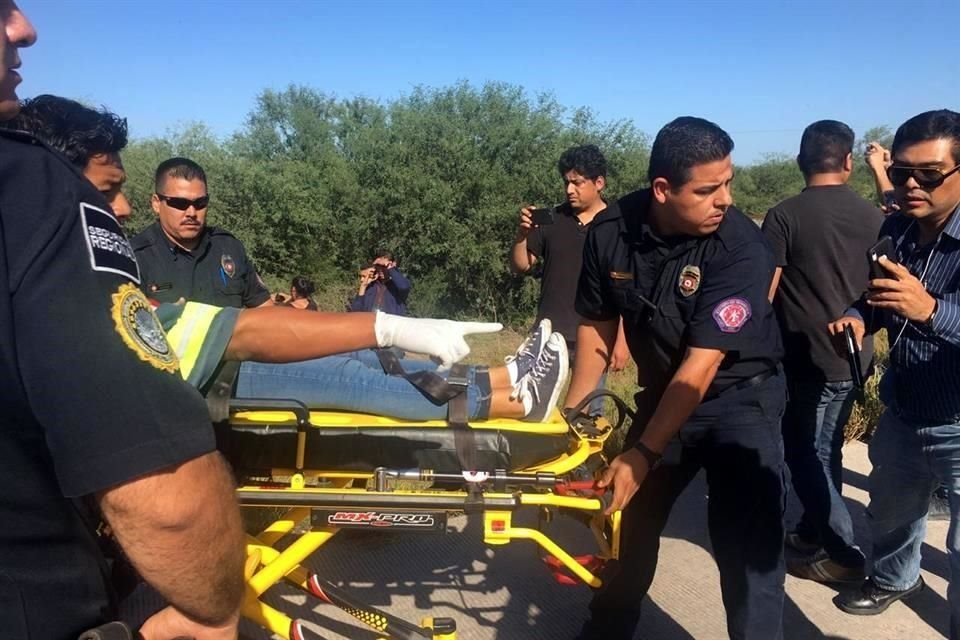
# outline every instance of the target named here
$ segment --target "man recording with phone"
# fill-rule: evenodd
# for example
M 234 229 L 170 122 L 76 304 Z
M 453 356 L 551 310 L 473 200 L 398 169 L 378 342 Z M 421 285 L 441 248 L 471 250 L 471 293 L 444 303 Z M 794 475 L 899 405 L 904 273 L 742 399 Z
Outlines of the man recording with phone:
M 893 602 L 921 591 L 924 585 L 920 572 L 920 557 L 931 491 L 940 483 L 948 488 L 952 523 L 946 544 L 953 578 L 947 592 L 951 613 L 950 638 L 960 639 L 960 534 L 960 310 L 960 130 L 960 113 L 941 110 L 923 113 L 908 120 L 896 132 L 892 147 L 892 164 L 886 169 L 901 209 L 887 218 L 879 234 L 890 238 L 872 249 L 883 272 L 872 276 L 868 291 L 840 318 L 829 324 L 829 333 L 839 337 L 848 324 L 861 344 L 864 336 L 885 327 L 890 343 L 890 363 L 880 384 L 880 396 L 887 408 L 870 443 L 869 519 L 873 541 L 872 574 L 856 592 L 841 594 L 835 602 L 840 609 L 854 615 L 882 614 Z
M 377 311 L 404 316 L 408 315 L 407 300 L 412 286 L 410 281 L 399 269 L 392 253 L 381 249 L 372 262 L 361 269 L 359 273 L 359 285 L 356 295 L 348 306 L 348 311 Z
M 558 162 L 558 169 L 565 186 L 566 201 L 555 207 L 539 208 L 529 205 L 521 209 L 516 236 L 510 252 L 510 268 L 516 274 L 531 273 L 538 264 L 541 282 L 536 323 L 549 318 L 553 330 L 562 333 L 567 342 L 572 366 L 576 349 L 577 329 L 581 318 L 574 309 L 577 285 L 581 268 L 584 242 L 593 219 L 607 206 L 602 194 L 606 185 L 607 161 L 596 145 L 584 145 L 570 148 L 563 153 Z M 629 357 L 629 353 L 621 324 L 612 353 L 608 355 L 610 369 L 616 372 L 623 369 Z

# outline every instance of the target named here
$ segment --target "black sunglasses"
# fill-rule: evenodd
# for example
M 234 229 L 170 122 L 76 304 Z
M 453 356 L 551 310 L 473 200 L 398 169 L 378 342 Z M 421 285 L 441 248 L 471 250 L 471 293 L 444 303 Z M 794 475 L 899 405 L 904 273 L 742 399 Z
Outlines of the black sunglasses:
M 185 211 L 193 206 L 195 210 L 202 210 L 208 207 L 209 200 L 209 196 L 205 196 L 192 200 L 187 198 L 167 196 L 157 193 L 157 197 L 171 207 L 181 211 Z
M 887 175 L 893 185 L 898 187 L 904 186 L 911 176 L 922 189 L 933 189 L 940 186 L 947 177 L 960 170 L 960 163 L 952 169 L 946 172 L 937 168 L 929 167 L 920 167 L 893 165 L 887 168 Z

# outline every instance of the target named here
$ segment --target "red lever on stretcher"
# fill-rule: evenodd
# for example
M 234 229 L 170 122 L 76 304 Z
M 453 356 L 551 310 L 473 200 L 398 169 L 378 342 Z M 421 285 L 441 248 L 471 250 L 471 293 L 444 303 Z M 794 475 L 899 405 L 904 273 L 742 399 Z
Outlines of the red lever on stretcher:
M 548 555 L 542 559 L 547 565 L 551 572 L 556 582 L 562 585 L 572 586 L 581 584 L 580 580 L 566 572 L 566 567 L 554 556 Z M 603 568 L 605 561 L 601 558 L 592 554 L 587 555 L 573 556 L 574 560 L 589 571 L 595 574 Z
M 555 490 L 560 495 L 566 496 L 569 492 L 578 491 L 582 491 L 593 492 L 596 496 L 601 496 L 606 492 L 607 488 L 598 486 L 596 480 L 582 480 L 584 481 L 562 482 L 556 483 Z

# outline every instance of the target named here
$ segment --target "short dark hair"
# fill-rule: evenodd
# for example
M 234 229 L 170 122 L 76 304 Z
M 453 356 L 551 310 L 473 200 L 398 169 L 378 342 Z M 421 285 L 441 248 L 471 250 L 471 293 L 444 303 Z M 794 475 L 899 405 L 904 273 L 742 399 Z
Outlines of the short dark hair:
M 155 192 L 160 193 L 167 178 L 179 178 L 187 180 L 200 180 L 206 185 L 207 181 L 206 174 L 199 164 L 187 158 L 181 157 L 174 157 L 160 163 L 155 172 Z
M 717 125 L 702 118 L 683 116 L 668 123 L 659 131 L 654 141 L 651 151 L 648 172 L 648 180 L 652 183 L 655 178 L 665 178 L 674 187 L 682 186 L 688 182 L 690 169 L 697 165 L 721 160 L 729 156 L 734 147 L 734 142 L 726 132 Z
M 606 159 L 598 147 L 592 144 L 587 144 L 567 149 L 561 156 L 558 162 L 559 173 L 563 176 L 572 170 L 584 177 L 593 180 L 607 175 L 607 163 Z
M 390 250 L 383 248 L 378 248 L 375 253 L 374 258 L 386 258 L 387 260 L 394 261 L 394 254 Z
M 945 109 L 923 112 L 911 118 L 901 125 L 896 131 L 892 145 L 892 154 L 905 147 L 924 141 L 940 139 L 952 139 L 952 154 L 954 162 L 960 163 L 960 113 Z
M 26 131 L 66 156 L 73 165 L 83 169 L 93 156 L 118 153 L 126 146 L 128 133 L 126 120 L 102 107 L 98 110 L 66 98 L 46 94 L 22 101 L 19 116 L 2 124 L 5 128 Z
M 803 131 L 797 162 L 802 173 L 806 176 L 824 173 L 833 173 L 840 172 L 843 168 L 846 157 L 852 153 L 855 136 L 851 128 L 844 123 L 834 120 L 821 120 L 811 124 Z
M 313 282 L 304 276 L 295 276 L 292 281 L 292 287 L 298 296 L 305 298 L 311 296 L 315 291 L 315 286 Z

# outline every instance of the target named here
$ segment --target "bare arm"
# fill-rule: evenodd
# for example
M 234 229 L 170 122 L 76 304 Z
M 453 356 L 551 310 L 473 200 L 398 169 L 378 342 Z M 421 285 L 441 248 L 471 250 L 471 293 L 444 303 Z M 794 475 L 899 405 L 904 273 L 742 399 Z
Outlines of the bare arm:
M 146 581 L 157 589 L 175 610 L 201 627 L 210 627 L 235 631 L 243 588 L 243 570 L 244 556 L 243 531 L 230 475 L 219 453 L 212 452 L 171 468 L 149 474 L 102 492 L 97 496 L 104 515 L 125 552 Z
M 682 362 L 667 387 L 641 438 L 641 442 L 655 452 L 662 452 L 670 440 L 679 430 L 700 403 L 713 381 L 725 354 L 721 350 L 689 347 Z
M 866 146 L 865 157 L 865 161 L 873 175 L 879 199 L 883 206 L 886 211 L 886 194 L 890 192 L 894 191 L 894 186 L 890 181 L 885 170 L 891 162 L 891 156 L 889 151 L 876 142 L 871 142 Z
M 606 367 L 616 339 L 619 325 L 619 318 L 611 320 L 597 321 L 583 319 L 578 327 L 576 353 L 574 369 L 564 406 L 570 408 L 576 405 L 595 389 Z
M 535 255 L 529 251 L 527 243 L 527 238 L 533 228 L 530 213 L 534 207 L 528 206 L 521 210 L 517 234 L 511 247 L 510 256 L 510 266 L 511 272 L 518 275 L 527 273 L 536 263 L 537 259 Z
M 775 297 L 779 284 L 782 274 L 782 267 L 776 267 L 772 280 L 768 296 L 768 300 L 772 303 Z
M 609 367 L 610 371 L 617 372 L 625 368 L 630 357 L 629 347 L 626 340 L 622 315 L 618 324 L 618 329 L 616 339 L 609 363 Z
M 344 352 L 378 347 L 374 330 L 375 314 L 367 312 L 341 313 L 327 313 L 319 312 L 304 314 L 299 310 L 287 307 L 241 309 L 230 341 L 224 355 L 227 360 L 253 360 L 263 362 L 290 362 L 306 360 Z
M 661 453 L 700 403 L 713 380 L 725 354 L 723 351 L 690 347 L 683 361 L 671 380 L 660 401 L 656 410 L 644 429 L 640 442 L 653 452 Z M 614 495 L 606 513 L 624 509 L 643 482 L 650 470 L 647 460 L 637 448 L 632 447 L 613 460 L 599 481 L 600 486 L 614 485 Z

